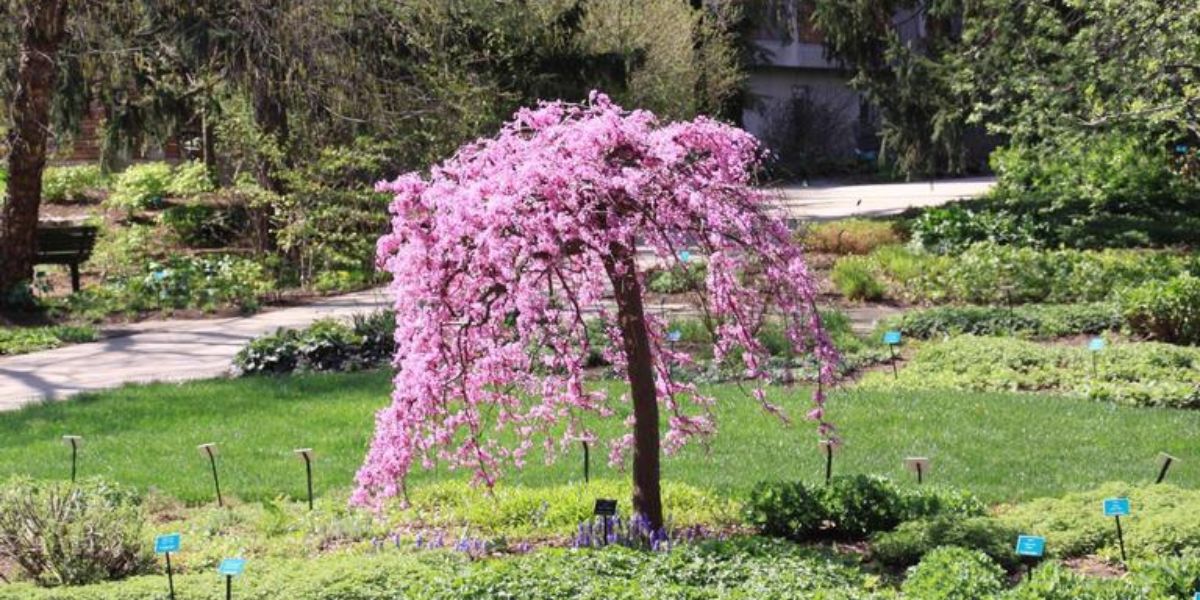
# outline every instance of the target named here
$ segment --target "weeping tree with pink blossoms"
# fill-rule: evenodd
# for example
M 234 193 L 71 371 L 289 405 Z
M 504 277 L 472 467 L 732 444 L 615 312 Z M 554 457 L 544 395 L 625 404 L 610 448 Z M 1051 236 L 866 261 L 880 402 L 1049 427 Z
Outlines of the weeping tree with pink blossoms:
M 712 399 L 675 375 L 695 359 L 669 342 L 666 321 L 646 311 L 637 253 L 652 253 L 656 262 L 677 265 L 689 254 L 707 255 L 707 278 L 697 304 L 713 334 L 714 361 L 738 360 L 745 380 L 756 380 L 749 393 L 769 412 L 788 418 L 765 394 L 767 351 L 755 335 L 769 318 L 782 323 L 793 353 L 812 353 L 820 366 L 808 418 L 816 422 L 818 433 L 833 442 L 834 433 L 824 414 L 824 392 L 834 380 L 837 356 L 815 308 L 816 285 L 786 226 L 770 212 L 769 198 L 753 185 L 764 151 L 749 133 L 706 118 L 663 125 L 649 111 L 626 111 L 595 92 L 586 104 L 547 103 L 517 112 L 495 137 L 471 142 L 424 177 L 413 172 L 378 187 L 395 195 L 390 207 L 392 231 L 378 242 L 378 263 L 394 276 L 390 288 L 397 320 L 394 392 L 391 405 L 377 413 L 375 436 L 357 478 L 356 503 L 374 505 L 405 491 L 405 479 L 416 462 L 429 469 L 437 461 L 472 470 L 477 480 L 491 486 L 505 467 L 522 467 L 538 446 L 547 462 L 580 442 L 601 443 L 589 422 L 627 412 L 628 433 L 608 441 L 612 463 L 621 464 L 632 450 L 633 507 L 655 530 L 663 525 L 659 455 L 716 433 Z M 585 366 L 592 348 L 587 329 L 590 320 L 598 320 L 609 342 L 600 350 L 628 380 L 628 392 L 616 398 L 587 384 Z

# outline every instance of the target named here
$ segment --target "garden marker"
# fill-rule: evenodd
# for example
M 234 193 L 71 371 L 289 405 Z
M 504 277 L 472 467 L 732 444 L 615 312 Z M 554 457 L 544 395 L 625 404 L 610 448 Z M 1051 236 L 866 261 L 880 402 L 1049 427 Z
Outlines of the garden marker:
M 1099 353 L 1105 349 L 1106 344 L 1104 338 L 1096 337 L 1091 340 L 1088 347 L 1092 357 L 1092 373 L 1094 380 L 1097 376 L 1097 357 Z
M 1176 458 L 1166 453 L 1160 453 L 1161 468 L 1155 482 L 1157 484 L 1163 482 L 1168 470 Z
M 612 499 L 596 499 L 594 507 L 594 516 L 601 516 L 603 520 L 604 536 L 604 541 L 603 545 L 607 545 L 611 531 L 611 518 L 615 516 L 617 512 L 617 501 Z
M 63 442 L 71 447 L 71 474 L 70 479 L 73 484 L 76 480 L 77 468 L 77 460 L 78 448 L 82 443 L 82 437 L 77 435 L 63 435 Z
M 667 337 L 669 342 L 673 344 L 680 341 L 682 337 L 681 330 L 675 329 L 668 332 Z
M 175 600 L 175 592 L 173 584 L 173 575 L 171 562 L 170 558 L 171 552 L 178 552 L 181 545 L 181 536 L 178 532 L 173 534 L 163 535 L 156 537 L 155 542 L 155 553 L 165 555 L 169 589 L 169 599 Z
M 1020 535 L 1019 534 L 1015 548 L 1016 554 L 1026 562 L 1027 572 L 1027 576 L 1031 575 L 1032 569 L 1032 563 L 1039 559 L 1044 555 L 1045 543 L 1045 538 L 1040 536 Z
M 298 455 L 305 462 L 307 482 L 308 503 L 310 511 L 313 510 L 313 486 L 312 469 L 311 464 L 313 452 L 311 448 L 294 449 L 294 453 Z
M 825 479 L 825 483 L 828 484 L 831 482 L 832 472 L 832 466 L 834 450 L 834 445 L 832 441 L 828 440 L 823 440 L 819 442 L 819 446 L 824 448 L 826 456 Z
M 680 261 L 685 263 L 689 261 L 691 257 L 689 250 L 684 250 L 679 252 L 678 256 Z
M 1115 521 L 1121 554 L 1123 563 L 1127 561 L 1125 546 L 1123 539 L 1123 534 L 1120 519 L 1121 516 L 1130 516 L 1130 503 L 1128 498 L 1108 498 L 1103 501 L 1103 509 L 1104 515 L 1113 517 Z
M 583 448 L 584 466 L 583 470 L 584 474 L 585 484 L 590 481 L 590 457 L 588 441 L 584 440 L 581 443 Z
M 226 581 L 226 600 L 231 600 L 232 596 L 232 578 L 243 573 L 245 565 L 245 559 L 237 559 L 223 559 L 220 564 L 218 570 L 219 574 L 224 576 Z
M 901 342 L 901 332 L 894 330 L 885 332 L 883 339 L 884 343 L 889 347 L 891 354 L 891 362 L 893 369 L 894 378 L 898 378 L 898 368 L 896 362 L 897 361 L 896 348 Z
M 213 476 L 218 506 L 223 508 L 223 500 L 220 489 L 218 473 L 215 458 L 217 451 L 216 443 L 207 443 L 197 446 L 200 453 L 208 457 L 209 459 Z
M 909 457 L 904 460 L 905 467 L 916 474 L 918 484 L 922 484 L 924 473 L 928 472 L 930 463 L 930 459 L 926 457 Z

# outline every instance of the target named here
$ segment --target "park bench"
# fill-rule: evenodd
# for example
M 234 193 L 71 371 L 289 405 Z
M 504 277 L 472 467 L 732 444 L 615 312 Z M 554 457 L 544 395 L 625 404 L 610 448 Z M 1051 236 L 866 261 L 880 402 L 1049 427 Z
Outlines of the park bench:
M 68 265 L 70 269 L 72 290 L 76 292 L 80 291 L 80 265 L 90 258 L 95 242 L 98 229 L 94 226 L 64 225 L 54 225 L 40 224 L 37 230 L 36 255 L 36 264 L 51 264 Z

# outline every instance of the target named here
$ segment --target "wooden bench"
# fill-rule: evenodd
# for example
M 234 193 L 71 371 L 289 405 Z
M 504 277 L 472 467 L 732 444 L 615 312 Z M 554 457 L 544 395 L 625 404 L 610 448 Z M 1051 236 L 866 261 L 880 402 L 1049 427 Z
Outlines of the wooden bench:
M 51 264 L 68 265 L 70 269 L 72 289 L 75 293 L 80 291 L 80 279 L 79 266 L 90 258 L 95 242 L 98 230 L 96 226 L 56 225 L 41 224 L 37 229 L 36 260 L 37 264 Z

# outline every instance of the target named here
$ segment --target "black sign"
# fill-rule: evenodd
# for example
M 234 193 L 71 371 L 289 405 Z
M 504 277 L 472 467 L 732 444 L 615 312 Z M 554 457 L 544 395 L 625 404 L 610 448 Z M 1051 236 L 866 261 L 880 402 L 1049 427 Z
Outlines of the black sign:
M 594 512 L 594 516 L 615 516 L 617 511 L 617 501 L 609 499 L 597 499 L 595 503 Z

